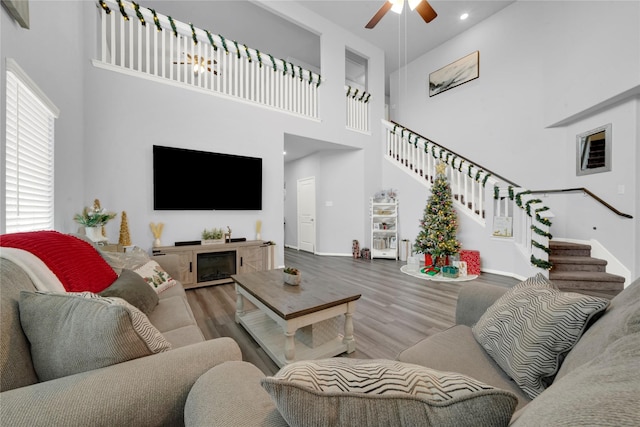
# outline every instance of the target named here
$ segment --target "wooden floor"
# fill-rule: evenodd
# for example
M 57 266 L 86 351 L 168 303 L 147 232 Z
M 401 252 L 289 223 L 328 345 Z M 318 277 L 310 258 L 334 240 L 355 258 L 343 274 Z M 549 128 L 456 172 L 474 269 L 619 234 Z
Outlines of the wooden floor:
M 357 303 L 354 324 L 357 350 L 346 357 L 374 359 L 378 358 L 395 359 L 398 353 L 426 337 L 450 327 L 454 324 L 455 306 L 458 293 L 465 282 L 437 282 L 420 279 L 401 273 L 400 268 L 405 262 L 382 259 L 368 260 L 339 257 L 318 256 L 311 253 L 285 248 L 285 265 L 300 269 L 307 278 L 321 275 L 335 278 L 336 282 L 362 295 Z M 278 371 L 278 367 L 234 319 L 236 295 L 233 283 L 187 290 L 187 296 L 199 326 L 207 339 L 225 336 L 235 338 L 243 352 L 243 359 L 256 365 L 268 376 Z M 517 279 L 484 273 L 474 280 L 510 287 L 518 283 Z

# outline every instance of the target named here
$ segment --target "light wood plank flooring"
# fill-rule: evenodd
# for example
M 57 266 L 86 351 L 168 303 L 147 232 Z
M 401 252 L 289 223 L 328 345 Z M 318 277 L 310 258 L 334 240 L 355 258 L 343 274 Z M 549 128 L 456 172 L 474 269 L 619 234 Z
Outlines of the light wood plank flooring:
M 357 350 L 347 357 L 374 359 L 378 358 L 395 359 L 398 353 L 424 338 L 450 327 L 454 324 L 455 308 L 458 293 L 465 282 L 439 282 L 423 280 L 401 273 L 400 268 L 405 262 L 384 259 L 366 260 L 343 257 L 318 256 L 306 252 L 285 248 L 285 262 L 287 266 L 296 267 L 308 278 L 321 275 L 334 278 L 336 282 L 362 295 L 357 304 L 354 322 Z M 243 354 L 243 359 L 256 365 L 268 376 L 277 372 L 278 368 L 245 330 L 234 321 L 236 295 L 233 283 L 187 290 L 187 296 L 199 326 L 207 339 L 227 336 L 237 340 Z M 518 283 L 518 279 L 484 273 L 474 280 L 510 287 Z

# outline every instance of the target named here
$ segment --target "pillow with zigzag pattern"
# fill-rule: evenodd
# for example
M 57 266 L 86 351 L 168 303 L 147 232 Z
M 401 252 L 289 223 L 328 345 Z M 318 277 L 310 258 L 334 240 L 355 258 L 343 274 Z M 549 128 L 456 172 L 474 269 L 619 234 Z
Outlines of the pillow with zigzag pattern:
M 370 360 L 343 358 L 336 358 L 295 362 L 284 367 L 274 376 L 263 378 L 260 383 L 273 399 L 281 415 L 290 426 L 347 426 L 358 425 L 370 427 L 399 425 L 406 426 L 428 426 L 475 427 L 480 425 L 507 426 L 517 404 L 517 398 L 513 393 L 498 389 L 458 373 L 437 371 L 422 366 L 389 360 L 377 359 Z
M 510 289 L 491 306 L 486 311 L 472 328 L 473 335 L 478 342 L 493 359 L 520 387 L 527 395 L 533 399 L 550 385 L 560 366 L 564 357 L 575 345 L 594 317 L 603 313 L 609 303 L 607 299 L 571 292 L 559 291 L 543 274 L 539 273 Z

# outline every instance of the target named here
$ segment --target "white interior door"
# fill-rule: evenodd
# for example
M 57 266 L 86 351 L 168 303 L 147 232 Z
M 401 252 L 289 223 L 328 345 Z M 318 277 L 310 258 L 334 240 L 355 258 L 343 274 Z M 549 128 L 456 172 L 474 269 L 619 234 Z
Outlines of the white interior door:
M 297 180 L 297 201 L 298 235 L 298 249 L 314 253 L 315 251 L 316 238 L 315 215 L 316 215 L 315 176 Z

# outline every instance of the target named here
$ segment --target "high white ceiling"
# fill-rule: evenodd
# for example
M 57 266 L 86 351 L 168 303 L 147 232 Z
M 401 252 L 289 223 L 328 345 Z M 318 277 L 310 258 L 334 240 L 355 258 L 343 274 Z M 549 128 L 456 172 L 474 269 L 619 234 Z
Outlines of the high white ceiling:
M 387 80 L 387 95 L 388 93 L 388 75 L 416 59 L 432 49 L 466 30 L 514 2 L 514 0 L 494 0 L 490 1 L 476 0 L 434 0 L 429 2 L 438 15 L 434 20 L 427 24 L 416 11 L 411 11 L 406 3 L 401 15 L 389 11 L 372 30 L 364 27 L 386 1 L 383 0 L 298 0 L 296 2 L 329 20 L 361 38 L 381 48 L 385 53 L 385 64 Z M 465 12 L 470 16 L 464 21 L 459 18 Z

